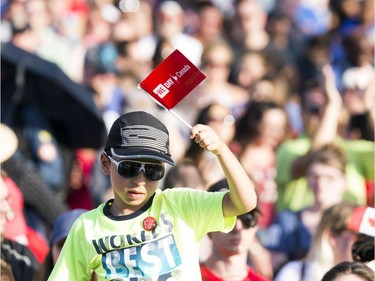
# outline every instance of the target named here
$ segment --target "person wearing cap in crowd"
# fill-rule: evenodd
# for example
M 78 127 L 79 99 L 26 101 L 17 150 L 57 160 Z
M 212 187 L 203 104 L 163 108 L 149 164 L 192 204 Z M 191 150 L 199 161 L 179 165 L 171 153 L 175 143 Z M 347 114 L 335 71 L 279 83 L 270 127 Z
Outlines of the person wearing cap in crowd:
M 18 145 L 19 144 L 18 137 L 13 129 L 4 124 L 1 124 L 1 134 L 0 138 L 3 143 L 1 147 L 1 154 L 11 151 L 13 152 L 6 157 L 1 159 L 1 179 L 7 194 L 7 198 L 11 198 L 9 205 L 11 210 L 6 216 L 7 220 L 3 234 L 7 239 L 13 240 L 28 247 L 33 253 L 38 262 L 42 263 L 49 250 L 47 235 L 51 228 L 57 216 L 66 211 L 67 207 L 60 197 L 55 194 L 44 181 L 40 171 L 32 160 L 26 155 L 22 151 Z
M 75 221 L 79 216 L 88 210 L 82 209 L 74 209 L 66 212 L 58 216 L 52 228 L 51 233 L 50 242 L 49 240 L 50 249 L 43 263 L 38 270 L 34 276 L 33 281 L 43 281 L 47 280 L 56 262 L 67 237 L 72 226 Z
M 19 281 L 26 281 L 31 280 L 36 271 L 40 265 L 35 255 L 29 247 L 23 240 L 27 239 L 26 234 L 26 223 L 24 217 L 18 214 L 19 218 L 17 221 L 18 228 L 22 228 L 25 231 L 17 234 L 24 234 L 15 236 L 6 235 L 6 228 L 10 221 L 15 219 L 15 211 L 12 206 L 11 197 L 10 199 L 11 192 L 10 188 L 16 188 L 16 185 L 9 186 L 9 179 L 4 171 L 1 169 L 0 180 L 0 242 L 1 247 L 0 252 L 0 259 L 4 261 L 9 269 L 8 272 L 10 276 L 13 274 L 14 280 Z M 0 124 L 0 137 L 2 144 L 0 147 L 0 163 L 1 165 L 11 157 L 15 152 L 18 146 L 18 140 L 15 133 L 7 126 L 3 124 Z M 14 232 L 13 235 L 17 232 Z
M 158 188 L 159 181 L 164 177 L 165 163 L 175 165 L 169 151 L 169 132 L 165 125 L 152 115 L 142 111 L 133 111 L 120 116 L 111 127 L 100 161 L 104 174 L 110 176 L 115 198 L 104 203 L 80 216 L 73 225 L 53 270 L 48 280 L 88 280 L 92 270 L 100 280 L 201 280 L 199 264 L 199 242 L 206 233 L 214 231 L 229 231 L 235 226 L 236 216 L 244 214 L 255 208 L 257 199 L 253 183 L 229 148 L 208 125 L 197 124 L 191 128 L 190 135 L 202 148 L 213 153 L 219 160 L 229 185 L 229 191 L 214 193 L 194 189 L 180 188 L 162 190 Z
M 33 227 L 30 225 L 27 215 L 27 205 L 28 201 L 25 197 L 24 191 L 18 183 L 20 177 L 15 178 L 13 174 L 9 169 L 9 163 L 14 161 L 14 155 L 19 146 L 18 138 L 13 129 L 2 123 L 0 128 L 1 134 L 0 138 L 4 143 L 1 148 L 1 182 L 3 190 L 2 192 L 6 194 L 6 199 L 9 204 L 9 209 L 6 213 L 6 218 L 4 227 L 2 234 L 5 238 L 18 243 L 24 245 L 31 250 L 38 262 L 42 262 L 46 255 L 49 249 L 48 244 L 44 236 Z M 23 162 L 22 170 L 25 174 L 27 171 L 25 162 Z M 32 182 L 27 181 L 28 187 L 26 188 L 33 188 Z M 44 197 L 39 195 L 39 200 L 43 202 L 42 197 Z M 46 208 L 45 203 L 42 207 Z M 34 173 L 31 177 L 35 177 Z
M 260 211 L 257 207 L 249 212 L 237 217 L 235 227 L 229 233 L 217 232 L 208 233 L 208 236 L 212 243 L 211 252 L 207 259 L 200 263 L 200 267 L 203 281 L 239 280 L 265 281 L 270 280 L 263 276 L 252 267 L 248 265 L 249 252 L 251 260 L 251 249 L 256 248 L 259 244 L 256 240 L 256 235 L 258 218 L 260 214 Z M 208 190 L 210 192 L 226 192 L 229 190 L 228 183 L 224 178 L 211 185 Z M 257 254 L 263 254 L 260 249 Z

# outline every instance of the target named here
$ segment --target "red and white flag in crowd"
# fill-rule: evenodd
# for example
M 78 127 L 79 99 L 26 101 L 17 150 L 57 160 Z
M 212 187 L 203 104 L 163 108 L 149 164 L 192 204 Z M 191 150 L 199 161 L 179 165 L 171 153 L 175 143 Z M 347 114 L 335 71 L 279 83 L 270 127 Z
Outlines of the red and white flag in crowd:
M 197 86 L 205 79 L 205 75 L 177 49 L 176 49 L 153 70 L 138 86 L 144 90 L 160 104 L 173 113 L 171 110 L 177 104 Z
M 348 227 L 351 230 L 371 236 L 375 237 L 375 208 L 363 206 L 358 206 L 360 207 L 356 207 L 350 219 Z

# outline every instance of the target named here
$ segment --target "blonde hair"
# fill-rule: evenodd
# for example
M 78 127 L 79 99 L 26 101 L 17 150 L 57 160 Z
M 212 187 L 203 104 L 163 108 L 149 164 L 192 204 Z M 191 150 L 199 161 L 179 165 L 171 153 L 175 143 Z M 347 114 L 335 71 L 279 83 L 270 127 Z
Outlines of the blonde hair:
M 305 260 L 310 264 L 310 268 L 309 281 L 320 281 L 324 274 L 326 272 L 335 265 L 335 259 L 332 247 L 329 242 L 329 234 L 333 233 L 337 235 L 348 229 L 347 226 L 356 205 L 354 203 L 343 202 L 336 204 L 324 211 L 323 215 L 315 233 L 310 249 Z

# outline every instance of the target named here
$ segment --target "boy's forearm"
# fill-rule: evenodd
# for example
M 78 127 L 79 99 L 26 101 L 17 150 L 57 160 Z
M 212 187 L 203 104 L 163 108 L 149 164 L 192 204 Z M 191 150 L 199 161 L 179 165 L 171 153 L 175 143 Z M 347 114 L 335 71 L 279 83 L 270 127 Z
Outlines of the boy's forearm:
M 198 124 L 191 129 L 190 138 L 194 138 L 196 143 L 201 147 L 210 152 L 216 155 L 220 163 L 228 183 L 230 191 L 224 198 L 223 203 L 223 214 L 225 217 L 241 215 L 250 211 L 256 207 L 257 199 L 253 183 L 236 157 L 229 148 L 218 136 L 212 128 L 206 125 Z
M 246 213 L 250 211 L 256 207 L 257 201 L 257 197 L 254 188 L 254 184 L 249 177 L 238 160 L 229 148 L 225 145 L 224 145 L 220 154 L 217 155 L 219 161 L 226 177 L 230 190 L 229 194 L 225 198 L 223 204 L 223 211 L 225 217 L 234 216 Z

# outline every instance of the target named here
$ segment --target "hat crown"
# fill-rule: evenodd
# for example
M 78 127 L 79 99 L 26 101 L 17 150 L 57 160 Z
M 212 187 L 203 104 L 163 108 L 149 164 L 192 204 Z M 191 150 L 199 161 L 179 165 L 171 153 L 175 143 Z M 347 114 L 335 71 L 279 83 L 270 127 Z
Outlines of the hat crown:
M 169 145 L 169 133 L 165 125 L 152 115 L 142 111 L 134 111 L 121 116 L 115 121 L 110 130 L 105 147 L 106 151 L 112 148 L 116 156 L 122 158 L 150 158 L 174 164 L 173 160 L 170 158 Z
M 121 143 L 119 143 L 119 147 L 127 148 L 130 149 L 139 147 L 143 147 L 156 150 L 169 155 L 169 138 L 168 134 L 163 131 L 151 126 L 145 125 L 129 125 L 124 127 L 120 128 Z

